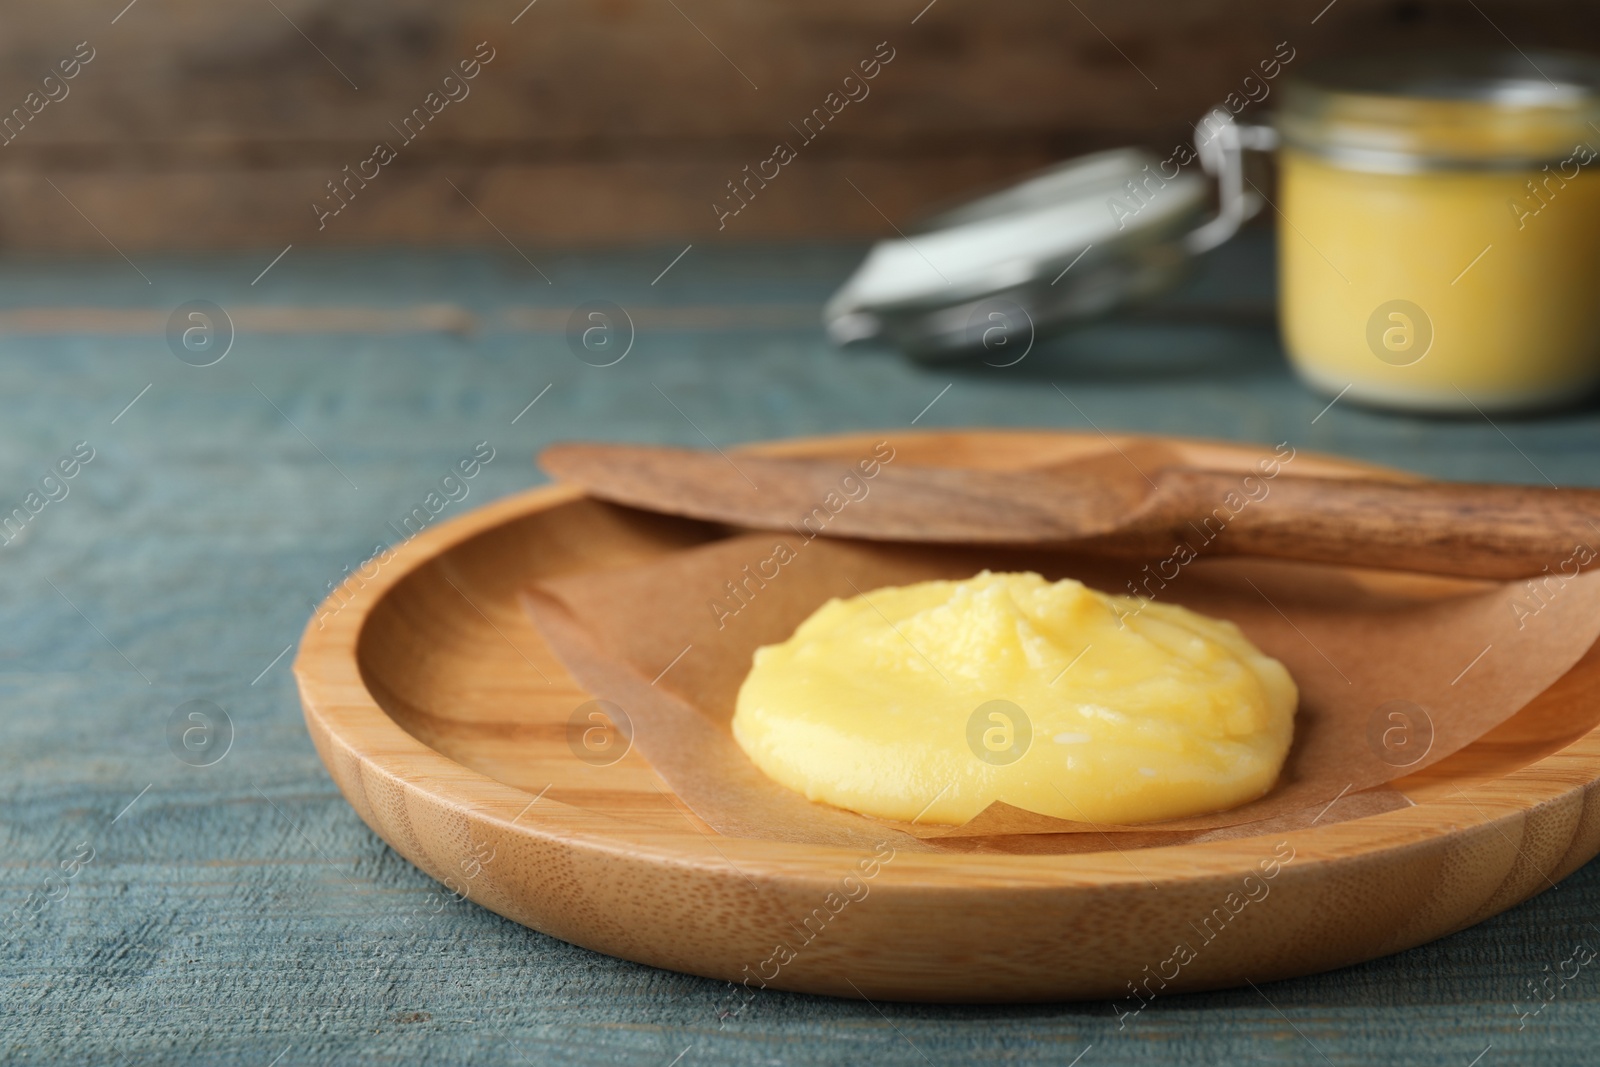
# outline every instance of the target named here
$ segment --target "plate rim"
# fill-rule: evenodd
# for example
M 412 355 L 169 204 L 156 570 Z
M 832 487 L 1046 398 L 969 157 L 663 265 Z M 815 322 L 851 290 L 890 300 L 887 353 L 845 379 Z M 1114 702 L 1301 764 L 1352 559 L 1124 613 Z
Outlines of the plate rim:
M 355 766 L 354 781 L 385 781 L 409 798 L 497 823 L 501 832 L 591 853 L 629 856 L 727 878 L 773 878 L 825 886 L 862 853 L 847 847 L 717 836 L 661 842 L 662 832 L 646 824 L 626 824 L 550 798 L 529 818 L 532 793 L 467 767 L 423 743 L 389 715 L 361 672 L 358 656 L 362 632 L 375 610 L 399 585 L 453 549 L 510 522 L 584 497 L 577 487 L 554 483 L 511 494 L 424 530 L 390 550 L 393 557 L 322 626 L 317 625 L 331 594 L 308 621 L 292 668 L 308 728 L 329 773 L 345 788 L 333 760 Z M 935 890 L 1052 890 L 1089 887 L 1110 890 L 1233 875 L 1255 869 L 1262 856 L 1262 836 L 1279 837 L 1297 850 L 1296 866 L 1313 867 L 1426 847 L 1431 840 L 1495 826 L 1572 798 L 1594 784 L 1600 769 L 1600 725 L 1565 745 L 1502 776 L 1465 781 L 1451 798 L 1418 800 L 1416 806 L 1333 824 L 1232 839 L 1140 848 L 1136 865 L 1121 850 L 1065 854 L 900 852 L 882 874 L 897 886 Z M 1248 443 L 1154 434 L 1099 434 L 1047 428 L 861 431 L 750 443 L 732 451 L 753 454 L 806 454 L 884 440 L 991 437 L 1050 438 L 1109 442 L 1160 441 L 1243 454 L 1255 447 Z M 1296 451 L 1301 456 L 1359 475 L 1411 481 L 1419 476 L 1343 457 Z M 363 807 L 373 799 L 346 795 L 360 815 L 403 854 L 416 858 L 382 831 Z

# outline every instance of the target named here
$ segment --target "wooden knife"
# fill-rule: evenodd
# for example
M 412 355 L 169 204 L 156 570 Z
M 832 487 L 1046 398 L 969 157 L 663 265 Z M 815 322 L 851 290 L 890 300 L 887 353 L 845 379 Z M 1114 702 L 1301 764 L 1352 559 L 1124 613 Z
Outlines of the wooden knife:
M 648 510 L 743 526 L 867 540 L 1069 548 L 1135 557 L 1166 556 L 1184 545 L 1207 554 L 1243 555 L 1497 579 L 1573 574 L 1595 558 L 1600 539 L 1600 491 L 1426 481 L 1412 482 L 1254 474 L 1170 465 L 1150 468 L 1114 451 L 1044 470 L 1004 471 L 894 464 L 867 468 L 834 459 L 763 457 L 634 445 L 571 443 L 547 448 L 538 458 L 545 471 L 603 500 Z

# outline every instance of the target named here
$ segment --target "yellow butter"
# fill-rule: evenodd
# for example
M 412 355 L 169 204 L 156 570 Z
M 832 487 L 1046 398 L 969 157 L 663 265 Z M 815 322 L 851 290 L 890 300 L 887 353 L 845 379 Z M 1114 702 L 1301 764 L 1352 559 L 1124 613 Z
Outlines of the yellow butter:
M 1282 208 L 1286 222 L 1279 232 L 1283 330 L 1290 358 L 1303 377 L 1330 395 L 1348 390 L 1353 399 L 1427 409 L 1474 411 L 1472 407 L 1511 409 L 1576 397 L 1600 378 L 1600 175 L 1569 148 L 1566 167 L 1391 174 L 1358 172 L 1294 150 L 1282 154 Z
M 1376 404 L 1471 414 L 1570 402 L 1600 381 L 1600 148 L 1600 63 L 1575 54 L 1453 51 L 1393 57 L 1359 56 L 1302 69 L 1286 83 L 1274 124 L 1282 141 L 1279 199 L 1280 307 L 1285 345 L 1299 374 L 1322 391 Z
M 1102 594 L 1070 579 L 1052 583 L 1033 573 L 984 573 L 968 580 L 925 582 L 828 602 L 807 619 L 787 642 L 758 649 L 738 697 L 732 732 L 745 752 L 766 775 L 809 798 L 877 817 L 942 824 L 964 823 L 996 800 L 1042 814 L 1079 821 L 1134 823 L 1223 810 L 1263 795 L 1275 781 L 1292 739 L 1297 689 L 1284 666 L 1260 652 L 1234 625 L 1172 605 Z

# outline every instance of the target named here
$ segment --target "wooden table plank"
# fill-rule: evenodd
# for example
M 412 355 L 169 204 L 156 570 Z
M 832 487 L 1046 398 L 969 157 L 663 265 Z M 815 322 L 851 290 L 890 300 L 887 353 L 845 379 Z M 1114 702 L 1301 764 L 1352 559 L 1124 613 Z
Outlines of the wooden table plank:
M 300 0 L 232 5 L 196 0 L 65 2 L 9 8 L 0 50 L 0 225 L 7 247 L 103 254 L 106 238 L 134 257 L 153 249 L 496 240 L 492 226 L 525 243 L 849 238 L 891 232 L 947 202 L 1082 152 L 1138 143 L 1167 159 L 1205 111 L 1219 104 L 1257 120 L 1278 106 L 1285 78 L 1324 56 L 1381 47 L 1401 53 L 1454 46 L 1597 49 L 1600 15 L 1582 0 L 1476 0 L 1471 4 L 1346 0 L 1289 5 L 1276 0 L 1013 1 L 996 4 L 830 0 L 605 0 L 462 0 L 448 5 Z M 721 229 L 732 183 L 760 201 Z M 769 163 L 781 142 L 803 160 L 796 166 Z
M 306 737 L 284 658 L 322 589 L 365 555 L 480 440 L 496 454 L 447 515 L 536 483 L 531 452 L 565 436 L 703 444 L 695 425 L 721 445 L 790 434 L 906 425 L 938 395 L 917 426 L 1014 425 L 1138 430 L 1295 444 L 1453 477 L 1593 485 L 1600 412 L 1588 407 L 1537 420 L 1413 419 L 1327 404 L 1291 381 L 1272 334 L 1270 258 L 1259 234 L 1215 257 L 1190 291 L 1144 327 L 1107 326 L 1006 369 L 919 369 L 890 354 L 833 351 L 810 316 L 859 254 L 853 247 L 694 248 L 656 287 L 649 284 L 682 246 L 538 256 L 549 286 L 510 252 L 290 254 L 253 289 L 250 282 L 275 253 L 140 261 L 151 286 L 119 259 L 76 264 L 0 259 L 0 503 L 7 511 L 74 442 L 88 441 L 96 455 L 0 556 L 0 915 L 0 1057 L 9 1062 L 270 1064 L 330 1061 L 621 1064 L 785 1062 L 1029 1063 L 1080 1064 L 1266 1062 L 1470 1064 L 1588 1062 L 1600 1010 L 1600 976 L 1585 967 L 1534 1017 L 1528 991 L 1583 945 L 1600 949 L 1600 869 L 1594 865 L 1502 917 L 1400 956 L 1296 982 L 1158 1000 L 1121 1030 L 1109 1004 L 985 1008 L 865 1004 L 765 992 L 738 1014 L 724 986 L 589 954 L 452 899 L 373 836 L 332 788 Z M 640 313 L 639 338 L 623 363 L 596 369 L 574 358 L 562 330 L 572 306 L 606 298 Z M 215 300 L 243 324 L 229 356 L 208 369 L 179 363 L 159 332 L 168 312 L 191 299 Z M 198 698 L 224 707 L 236 731 L 231 751 L 211 767 L 185 766 L 169 751 L 165 726 L 176 705 Z M 345 330 L 328 313 L 297 330 L 263 308 L 393 309 L 401 326 Z M 4 331 L 37 306 L 89 310 L 82 323 Z M 464 308 L 477 329 L 450 331 L 407 310 L 434 305 Z M 1187 326 L 1182 308 L 1220 304 L 1234 313 Z M 70 880 L 60 866 L 94 852 Z

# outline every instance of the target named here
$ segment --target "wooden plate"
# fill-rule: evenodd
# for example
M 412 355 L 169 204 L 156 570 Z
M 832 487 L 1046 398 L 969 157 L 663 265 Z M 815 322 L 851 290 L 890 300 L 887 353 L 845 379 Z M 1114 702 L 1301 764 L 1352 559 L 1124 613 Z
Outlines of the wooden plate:
M 526 492 L 422 531 L 329 600 L 307 628 L 295 666 L 310 734 L 333 778 L 362 818 L 399 852 L 450 888 L 515 921 L 584 947 L 643 963 L 749 985 L 875 999 L 989 1001 L 1125 998 L 1123 1011 L 1156 994 L 1294 977 L 1393 953 L 1476 923 L 1550 886 L 1600 852 L 1598 655 L 1593 652 L 1523 712 L 1462 752 L 1398 783 L 1418 806 L 1341 824 L 1231 841 L 1065 855 L 903 853 L 884 860 L 848 850 L 718 836 L 681 805 L 637 752 L 603 767 L 578 758 L 568 741 L 568 718 L 590 697 L 575 686 L 519 609 L 516 593 L 534 580 L 584 568 L 643 560 L 708 536 L 702 525 L 598 504 L 558 485 Z M 1105 447 L 1099 436 L 1039 432 L 896 434 L 891 437 L 904 460 L 1000 468 L 1039 466 Z M 763 444 L 756 453 L 858 457 L 883 434 Z M 1262 450 L 1169 440 L 1192 463 L 1245 468 Z M 1300 454 L 1297 473 L 1374 474 L 1373 468 Z M 724 1010 L 734 1013 L 750 992 L 733 987 Z

